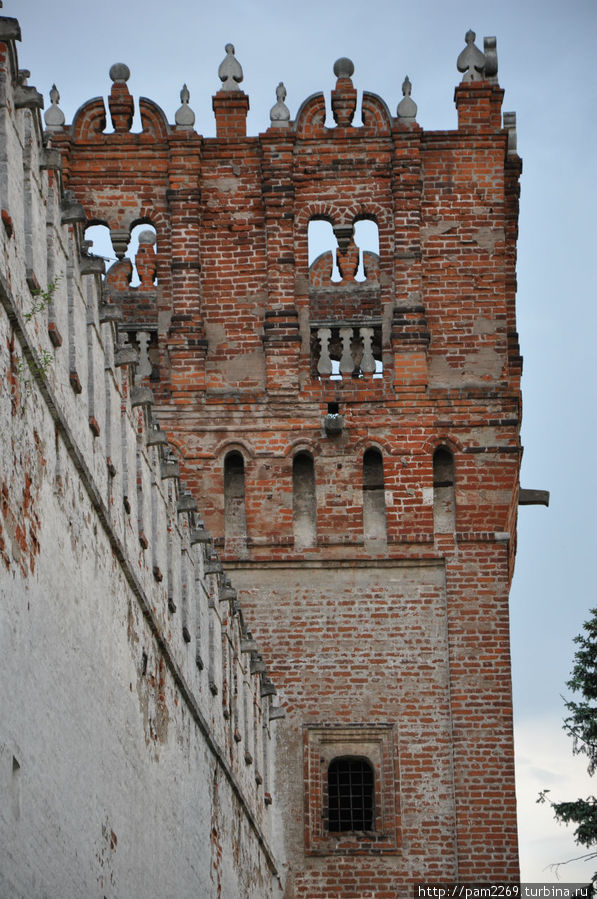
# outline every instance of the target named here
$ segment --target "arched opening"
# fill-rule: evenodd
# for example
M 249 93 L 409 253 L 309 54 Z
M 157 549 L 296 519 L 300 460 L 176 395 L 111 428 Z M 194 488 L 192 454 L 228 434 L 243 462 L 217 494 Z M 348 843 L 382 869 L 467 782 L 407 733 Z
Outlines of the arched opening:
M 312 456 L 306 452 L 300 452 L 293 458 L 293 523 L 294 541 L 297 548 L 311 547 L 315 545 L 317 537 L 315 479 L 314 464 Z
M 106 225 L 100 224 L 94 224 L 87 227 L 85 231 L 85 240 L 90 241 L 89 253 L 95 256 L 102 257 L 105 261 L 107 270 L 116 260 L 116 257 L 112 243 L 110 230 Z
M 228 551 L 239 552 L 246 547 L 245 479 L 244 460 L 240 452 L 232 451 L 225 456 L 224 464 L 225 531 L 226 547 Z
M 147 290 L 151 290 L 157 282 L 156 271 L 156 259 L 155 259 L 157 235 L 155 227 L 150 223 L 141 223 L 134 226 L 131 230 L 129 243 L 125 254 L 133 264 L 133 269 L 130 286 Z
M 433 456 L 434 518 L 434 532 L 439 533 L 449 533 L 455 531 L 455 501 L 454 478 L 454 460 L 452 452 L 446 447 L 442 446 L 436 449 Z
M 354 227 L 354 241 L 359 250 L 359 263 L 355 278 L 356 281 L 366 281 L 364 261 L 364 254 L 372 253 L 379 257 L 379 228 L 375 221 L 367 219 L 363 219 L 355 222 Z
M 386 520 L 383 460 L 381 452 L 375 448 L 370 448 L 365 451 L 363 458 L 363 533 L 366 541 L 386 541 Z
M 333 759 L 328 768 L 327 778 L 328 796 L 328 831 L 333 832 L 358 831 L 370 831 L 374 829 L 374 775 L 372 766 L 366 758 L 345 756 Z
M 308 224 L 308 261 L 309 267 L 324 254 L 331 252 L 332 258 L 331 281 L 338 282 L 342 280 L 336 261 L 336 252 L 338 248 L 338 243 L 333 231 L 332 225 L 329 221 L 321 219 L 312 219 Z

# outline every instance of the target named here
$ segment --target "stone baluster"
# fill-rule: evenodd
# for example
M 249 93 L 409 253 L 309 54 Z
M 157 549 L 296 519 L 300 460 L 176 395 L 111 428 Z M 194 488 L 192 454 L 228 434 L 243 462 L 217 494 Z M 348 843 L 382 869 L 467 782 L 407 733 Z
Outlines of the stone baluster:
M 331 328 L 318 328 L 317 332 L 317 336 L 320 342 L 320 354 L 317 369 L 320 376 L 330 376 L 333 370 L 331 360 L 329 354 L 329 342 L 331 338 Z
M 151 374 L 152 370 L 152 366 L 149 358 L 148 347 L 152 334 L 148 331 L 137 331 L 136 336 L 138 346 L 139 358 L 135 374 L 135 383 L 139 384 L 144 378 L 148 378 Z
M 353 373 L 354 367 L 354 363 L 351 346 L 353 331 L 353 327 L 341 327 L 339 330 L 340 338 L 342 342 L 342 350 L 339 368 L 341 375 Z
M 360 365 L 362 372 L 366 374 L 376 372 L 376 364 L 372 350 L 372 341 L 374 333 L 374 329 L 370 327 L 362 327 L 358 329 L 363 342 L 363 353 Z

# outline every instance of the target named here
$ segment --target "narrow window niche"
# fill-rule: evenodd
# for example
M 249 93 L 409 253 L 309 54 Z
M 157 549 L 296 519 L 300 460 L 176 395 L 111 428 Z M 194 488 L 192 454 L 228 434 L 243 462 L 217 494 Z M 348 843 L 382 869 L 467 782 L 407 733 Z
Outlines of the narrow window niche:
M 378 543 L 386 543 L 386 517 L 383 461 L 381 452 L 375 448 L 370 448 L 365 451 L 363 458 L 363 530 L 365 542 L 372 541 Z
M 15 756 L 12 756 L 12 763 L 11 796 L 13 817 L 16 822 L 20 819 L 21 811 L 21 767 L 19 762 Z
M 454 458 L 452 453 L 447 447 L 441 446 L 435 450 L 433 457 L 433 493 L 434 529 L 434 533 L 452 533 L 455 529 L 455 500 L 454 477 Z
M 293 527 L 295 547 L 301 549 L 315 546 L 317 539 L 315 476 L 313 458 L 308 452 L 300 452 L 293 458 Z
M 246 526 L 245 485 L 245 471 L 243 455 L 237 451 L 231 451 L 226 456 L 224 462 L 225 533 L 226 550 L 243 556 L 246 551 L 246 541 L 247 537 Z

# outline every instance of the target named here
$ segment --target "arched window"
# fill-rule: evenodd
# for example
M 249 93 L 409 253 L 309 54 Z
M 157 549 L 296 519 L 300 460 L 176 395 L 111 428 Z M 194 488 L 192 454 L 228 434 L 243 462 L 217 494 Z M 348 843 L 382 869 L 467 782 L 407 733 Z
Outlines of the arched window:
M 362 281 L 366 280 L 365 269 L 367 255 L 374 254 L 378 259 L 379 255 L 379 229 L 377 223 L 372 220 L 358 220 L 354 226 L 354 239 L 356 244 L 359 249 L 359 265 L 355 279 L 357 281 Z
M 109 229 L 107 225 L 99 224 L 88 225 L 85 231 L 85 240 L 90 240 L 92 243 L 89 249 L 90 254 L 103 257 L 106 263 L 106 269 L 110 267 L 116 260 Z
M 328 766 L 328 830 L 332 832 L 374 830 L 374 776 L 372 767 L 366 759 L 359 757 L 337 757 Z
M 341 281 L 341 277 L 336 264 L 337 239 L 334 234 L 332 225 L 329 221 L 321 219 L 312 219 L 308 225 L 308 262 L 310 267 L 317 259 L 323 265 L 323 256 L 326 255 L 326 266 L 327 278 L 335 282 Z M 332 257 L 327 256 L 330 252 Z
M 300 452 L 293 458 L 293 527 L 295 546 L 299 547 L 310 547 L 316 545 L 316 502 L 314 464 L 312 456 L 306 452 Z
M 237 550 L 246 545 L 245 481 L 244 460 L 240 452 L 231 451 L 226 456 L 224 462 L 225 531 L 227 548 L 233 548 L 236 544 Z
M 452 452 L 446 447 L 441 446 L 436 449 L 433 456 L 434 517 L 434 532 L 439 533 L 451 533 L 455 528 L 455 503 L 454 480 L 454 460 Z
M 365 540 L 386 541 L 386 518 L 384 480 L 383 461 L 381 452 L 375 448 L 370 448 L 365 451 L 363 459 L 363 528 Z

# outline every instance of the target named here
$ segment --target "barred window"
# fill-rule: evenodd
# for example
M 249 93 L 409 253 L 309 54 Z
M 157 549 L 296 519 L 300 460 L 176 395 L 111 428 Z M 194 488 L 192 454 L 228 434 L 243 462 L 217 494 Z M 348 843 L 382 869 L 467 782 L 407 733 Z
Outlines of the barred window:
M 341 757 L 333 760 L 328 767 L 328 830 L 332 832 L 372 830 L 374 818 L 373 809 L 374 783 L 373 769 L 366 759 L 355 757 Z

